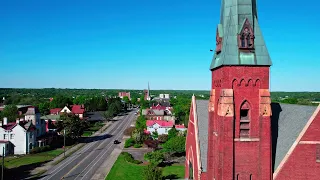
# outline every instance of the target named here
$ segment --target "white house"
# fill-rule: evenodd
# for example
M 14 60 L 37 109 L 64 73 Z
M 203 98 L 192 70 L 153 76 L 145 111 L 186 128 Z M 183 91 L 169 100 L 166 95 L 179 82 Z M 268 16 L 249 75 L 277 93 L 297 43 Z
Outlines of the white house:
M 68 114 L 72 112 L 66 105 L 60 112 L 63 113 L 68 113 Z
M 156 120 L 147 120 L 146 124 L 147 126 L 147 131 L 152 134 L 153 132 L 157 131 L 158 133 L 158 135 L 167 134 L 168 134 L 168 131 L 173 127 L 174 123 L 173 121 Z
M 28 121 L 21 121 L 17 120 L 16 122 L 7 123 L 7 118 L 3 118 L 3 124 L 1 121 L 0 134 L 0 146 L 1 148 L 5 147 L 5 150 L 6 154 L 4 155 L 11 154 L 28 154 L 32 148 L 36 146 L 36 128 L 32 123 L 31 121 L 27 122 Z
M 184 125 L 184 124 L 180 125 L 175 125 L 175 128 L 179 131 L 186 131 L 187 129 Z

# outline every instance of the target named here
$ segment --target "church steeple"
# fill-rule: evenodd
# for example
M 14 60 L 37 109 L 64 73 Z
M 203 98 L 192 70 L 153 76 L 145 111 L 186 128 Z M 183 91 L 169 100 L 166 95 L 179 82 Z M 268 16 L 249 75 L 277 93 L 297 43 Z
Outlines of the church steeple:
M 211 65 L 210 69 L 212 70 L 218 67 L 225 65 L 239 65 L 262 66 L 270 66 L 272 65 L 270 57 L 265 43 L 258 23 L 256 0 L 222 0 L 221 5 L 220 24 L 218 24 L 217 45 L 216 50 Z M 242 44 L 246 47 L 251 43 L 248 49 L 241 46 Z M 244 31 L 249 34 L 244 38 Z M 246 26 L 247 28 L 243 27 Z

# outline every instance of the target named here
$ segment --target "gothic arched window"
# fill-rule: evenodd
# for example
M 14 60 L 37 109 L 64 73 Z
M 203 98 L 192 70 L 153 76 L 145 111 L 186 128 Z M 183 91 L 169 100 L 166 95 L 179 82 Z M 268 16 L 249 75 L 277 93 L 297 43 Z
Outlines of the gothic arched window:
M 245 36 L 246 35 L 242 34 L 240 40 L 241 38 L 241 47 L 244 48 L 246 47 L 245 40 Z
M 247 138 L 249 137 L 250 131 L 250 107 L 248 102 L 246 100 L 242 105 L 240 109 L 240 129 L 239 127 L 240 133 L 240 138 L 242 137 Z
M 238 44 L 239 48 L 244 49 L 250 49 L 254 48 L 254 32 L 252 27 L 248 19 L 246 19 L 242 27 L 242 29 L 238 35 Z
M 247 43 L 247 47 L 251 47 L 252 45 L 251 40 L 251 36 L 249 32 L 246 37 Z
M 189 161 L 189 180 L 193 180 L 193 167 L 191 161 Z

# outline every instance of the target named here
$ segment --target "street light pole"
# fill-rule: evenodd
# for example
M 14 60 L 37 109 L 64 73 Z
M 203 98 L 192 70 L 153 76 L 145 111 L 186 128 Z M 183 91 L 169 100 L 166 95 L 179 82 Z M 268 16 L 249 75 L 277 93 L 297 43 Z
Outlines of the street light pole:
M 65 128 L 64 131 L 64 147 L 63 145 L 64 151 L 64 158 L 65 156 Z
M 3 147 L 3 151 L 2 160 L 2 169 L 1 180 L 4 180 L 4 156 L 5 152 L 4 154 L 5 148 L 6 147 Z

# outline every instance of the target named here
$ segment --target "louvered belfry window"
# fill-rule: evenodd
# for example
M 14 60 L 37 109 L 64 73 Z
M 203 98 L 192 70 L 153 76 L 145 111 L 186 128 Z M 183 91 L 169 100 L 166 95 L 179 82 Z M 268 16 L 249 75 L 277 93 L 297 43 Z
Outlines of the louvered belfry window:
M 247 138 L 249 137 L 250 131 L 250 107 L 248 103 L 246 102 L 241 106 L 240 113 L 240 137 Z
M 316 162 L 320 163 L 320 144 L 317 144 L 316 147 Z

